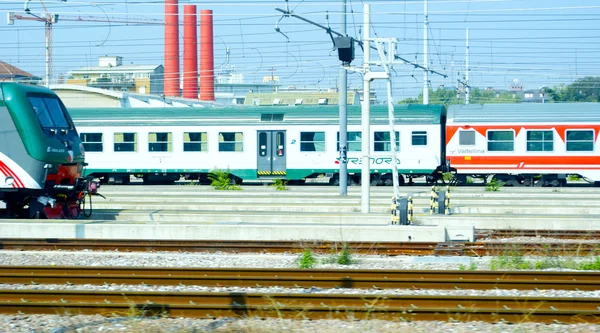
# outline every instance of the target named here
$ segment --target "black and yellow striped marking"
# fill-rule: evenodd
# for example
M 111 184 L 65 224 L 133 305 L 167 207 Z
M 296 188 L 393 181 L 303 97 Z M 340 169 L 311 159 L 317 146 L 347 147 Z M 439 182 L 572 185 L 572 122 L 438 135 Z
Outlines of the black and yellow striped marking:
M 262 175 L 281 175 L 285 176 L 286 175 L 286 171 L 257 171 L 257 173 L 259 176 Z

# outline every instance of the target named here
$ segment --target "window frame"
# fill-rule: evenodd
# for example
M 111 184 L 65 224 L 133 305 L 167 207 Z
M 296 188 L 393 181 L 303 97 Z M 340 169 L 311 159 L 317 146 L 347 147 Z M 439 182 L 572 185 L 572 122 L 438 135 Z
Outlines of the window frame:
M 350 152 L 358 152 L 362 151 L 362 131 L 347 131 L 347 151 Z M 337 132 L 337 151 L 341 150 L 340 149 L 340 132 Z M 356 135 L 356 134 L 358 133 L 360 137 L 360 140 L 350 140 L 351 133 L 352 134 Z M 356 149 L 357 144 L 358 145 L 358 149 Z
M 173 152 L 173 148 L 172 145 L 173 141 L 172 136 L 172 132 L 149 132 L 148 135 L 148 152 L 155 153 L 168 153 Z M 154 150 L 151 148 L 155 146 L 158 147 L 163 147 L 160 145 L 163 145 L 166 144 L 166 150 Z M 164 135 L 166 134 L 167 136 L 167 140 L 165 141 L 159 141 L 158 135 Z M 151 137 L 152 133 L 156 135 L 156 141 L 151 141 L 150 137 Z
M 486 131 L 486 147 L 488 152 L 515 152 L 515 137 L 516 137 L 514 129 L 490 129 Z M 490 132 L 508 132 L 512 133 L 512 140 L 496 140 L 490 141 L 489 136 Z M 490 149 L 490 143 L 506 143 L 504 142 L 508 142 L 512 143 L 512 149 L 510 150 L 503 150 L 493 149 L 495 150 Z
M 477 141 L 476 137 L 477 137 L 476 131 L 472 129 L 466 130 L 460 129 L 458 135 L 459 133 L 459 146 L 476 146 L 476 141 Z M 467 134 L 467 133 L 472 135 L 473 137 L 472 143 L 463 143 L 463 136 L 462 138 L 463 133 Z
M 219 140 L 218 142 L 219 152 L 229 152 L 233 153 L 238 152 L 244 152 L 244 132 L 219 132 L 218 135 Z M 223 134 L 227 134 L 228 135 L 233 134 L 233 140 L 226 140 Z M 225 150 L 224 147 L 228 147 L 233 144 L 233 150 Z M 237 133 L 241 135 L 241 140 L 237 140 L 236 137 Z M 238 147 L 240 148 L 238 151 Z
M 85 152 L 95 153 L 96 152 L 103 152 L 103 133 L 101 132 L 81 132 L 83 133 L 79 133 L 80 138 L 82 142 L 84 149 Z M 100 135 L 100 141 L 87 141 L 83 138 L 87 136 L 88 135 Z M 88 145 L 99 145 L 100 149 L 101 150 L 95 150 L 91 149 L 90 150 Z
M 310 153 L 321 153 L 326 151 L 326 132 L 324 131 L 303 131 L 305 132 L 300 132 L 300 150 L 301 152 Z M 303 134 L 307 134 L 308 133 L 313 133 L 313 137 L 311 141 L 305 140 L 303 140 Z M 319 133 L 323 134 L 323 140 L 315 140 L 315 135 Z M 308 144 L 312 144 L 314 150 L 307 150 L 303 148 Z M 322 150 L 317 150 L 317 147 L 316 143 L 322 143 Z M 321 147 L 321 145 L 317 146 Z
M 565 150 L 567 153 L 572 152 L 576 153 L 587 152 L 594 152 L 595 150 L 595 142 L 596 134 L 594 129 L 566 129 L 565 132 Z M 591 132 L 592 136 L 590 140 L 569 140 L 568 137 L 569 132 Z M 587 142 L 591 143 L 591 150 L 569 150 L 569 142 L 574 143 L 587 143 Z
M 117 153 L 126 153 L 137 152 L 138 150 L 138 137 L 137 132 L 116 132 L 114 133 L 113 134 L 113 151 Z M 117 144 L 120 148 L 121 144 L 124 147 L 128 147 L 128 145 L 133 145 L 133 149 L 129 150 L 117 149 Z M 126 135 L 133 135 L 133 141 L 126 141 Z M 123 141 L 117 141 L 117 135 L 120 135 L 119 134 L 123 135 Z
M 206 132 L 183 132 L 183 146 L 182 148 L 184 153 L 191 153 L 208 152 L 208 133 Z M 186 144 L 188 144 L 188 146 L 193 146 L 191 145 L 199 144 L 199 150 L 190 150 L 186 149 Z M 199 140 L 192 141 L 191 134 L 199 134 Z M 190 141 L 186 141 L 186 133 L 190 139 Z M 203 139 L 203 136 L 205 140 L 201 140 Z
M 533 130 L 526 130 L 526 152 L 537 153 L 553 152 L 554 150 L 554 131 L 551 129 L 537 129 Z M 551 141 L 545 140 L 544 134 L 542 134 L 542 139 L 540 140 L 533 140 L 529 138 L 530 133 L 534 133 L 532 132 L 539 132 L 544 133 L 549 132 L 551 135 Z M 534 144 L 532 143 L 541 143 L 542 145 L 542 149 L 540 150 L 534 150 L 530 149 L 530 144 Z M 551 150 L 546 150 L 545 147 L 548 143 L 550 143 L 552 148 Z
M 387 134 L 389 137 L 390 131 L 374 131 L 373 134 L 373 152 L 391 152 L 391 138 L 388 139 L 390 140 L 377 140 L 376 136 L 380 133 Z M 396 139 L 396 152 L 400 152 L 400 131 L 395 131 Z M 387 147 L 388 149 L 377 149 L 379 145 L 383 145 L 384 148 Z
M 428 131 L 424 130 L 415 130 L 411 131 L 411 146 L 420 146 L 418 147 L 428 146 Z M 424 144 L 415 144 L 415 139 L 420 137 L 424 137 L 425 139 Z

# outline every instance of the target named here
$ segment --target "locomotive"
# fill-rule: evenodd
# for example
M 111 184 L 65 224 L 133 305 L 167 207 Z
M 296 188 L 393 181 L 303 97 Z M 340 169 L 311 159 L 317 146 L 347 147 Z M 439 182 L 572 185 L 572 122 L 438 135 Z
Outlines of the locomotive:
M 5 203 L 7 209 L 2 213 L 8 217 L 31 218 L 76 218 L 81 212 L 80 205 L 85 193 L 97 190 L 82 175 L 85 164 L 84 149 L 73 122 L 65 106 L 56 94 L 47 88 L 31 85 L 12 83 L 0 83 L 0 200 Z
M 244 180 L 285 179 L 291 184 L 300 184 L 313 177 L 328 176 L 331 185 L 339 185 L 339 111 L 337 106 L 318 105 L 185 108 L 71 109 L 71 114 L 80 132 L 89 165 L 85 174 L 103 178 L 108 183 L 127 184 L 132 176 L 151 182 L 171 183 L 182 176 L 209 184 L 207 176 L 212 170 L 228 170 L 232 181 L 239 183 Z M 443 180 L 444 173 L 451 172 L 458 183 L 467 183 L 470 176 L 488 180 L 494 177 L 510 186 L 563 186 L 568 175 L 575 174 L 600 184 L 600 147 L 597 142 L 600 131 L 600 103 L 519 104 L 461 105 L 446 107 L 439 105 L 396 105 L 394 123 L 397 151 L 396 158 L 401 186 L 423 176 L 431 183 Z M 348 106 L 347 148 L 349 184 L 361 183 L 362 141 L 369 140 L 371 173 L 369 181 L 372 185 L 392 185 L 392 160 L 388 107 L 375 105 L 371 107 L 371 122 L 369 138 L 362 135 L 361 107 Z

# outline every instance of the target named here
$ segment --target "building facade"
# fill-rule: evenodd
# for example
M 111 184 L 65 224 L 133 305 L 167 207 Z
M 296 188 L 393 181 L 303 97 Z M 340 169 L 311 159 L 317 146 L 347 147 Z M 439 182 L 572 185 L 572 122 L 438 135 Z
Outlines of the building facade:
M 86 67 L 81 68 L 70 71 L 66 84 L 77 85 L 123 92 L 159 95 L 163 94 L 164 90 L 164 67 L 161 65 L 123 65 L 121 56 L 100 56 L 98 66 Z

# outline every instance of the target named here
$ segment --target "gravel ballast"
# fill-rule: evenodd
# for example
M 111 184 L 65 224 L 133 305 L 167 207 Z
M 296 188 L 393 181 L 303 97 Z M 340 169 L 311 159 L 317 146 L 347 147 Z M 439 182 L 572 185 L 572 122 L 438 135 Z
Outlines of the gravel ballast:
M 43 333 L 134 332 L 177 333 L 200 332 L 348 332 L 483 332 L 489 333 L 502 332 L 600 332 L 600 325 L 586 324 L 573 325 L 526 323 L 512 325 L 503 323 L 491 324 L 480 322 L 459 323 L 422 321 L 410 323 L 378 320 L 348 321 L 337 320 L 297 321 L 278 319 L 241 319 L 225 318 L 214 320 L 207 320 L 184 318 L 138 318 L 131 316 L 120 317 L 109 314 L 102 316 L 14 315 L 0 315 L 0 332 L 13 333 Z M 0 265 L 65 266 L 166 267 L 298 268 L 298 255 L 245 254 L 241 255 L 196 253 L 123 253 L 111 251 L 103 252 L 80 251 L 76 252 L 60 251 L 0 251 Z M 600 297 L 600 291 L 534 290 L 527 291 L 511 290 L 453 290 L 361 289 L 283 288 L 278 287 L 258 288 L 183 286 L 107 285 L 36 285 L 0 284 L 0 289 L 131 291 L 193 292 L 258 292 L 281 293 L 355 293 L 386 295 L 524 296 L 537 297 L 541 296 L 556 297 Z M 491 258 L 468 258 L 462 257 L 432 258 L 402 256 L 394 257 L 364 256 L 355 255 L 353 265 L 324 264 L 321 260 L 328 256 L 318 256 L 319 262 L 314 268 L 341 269 L 432 269 L 455 270 L 469 265 L 480 270 L 488 270 Z

